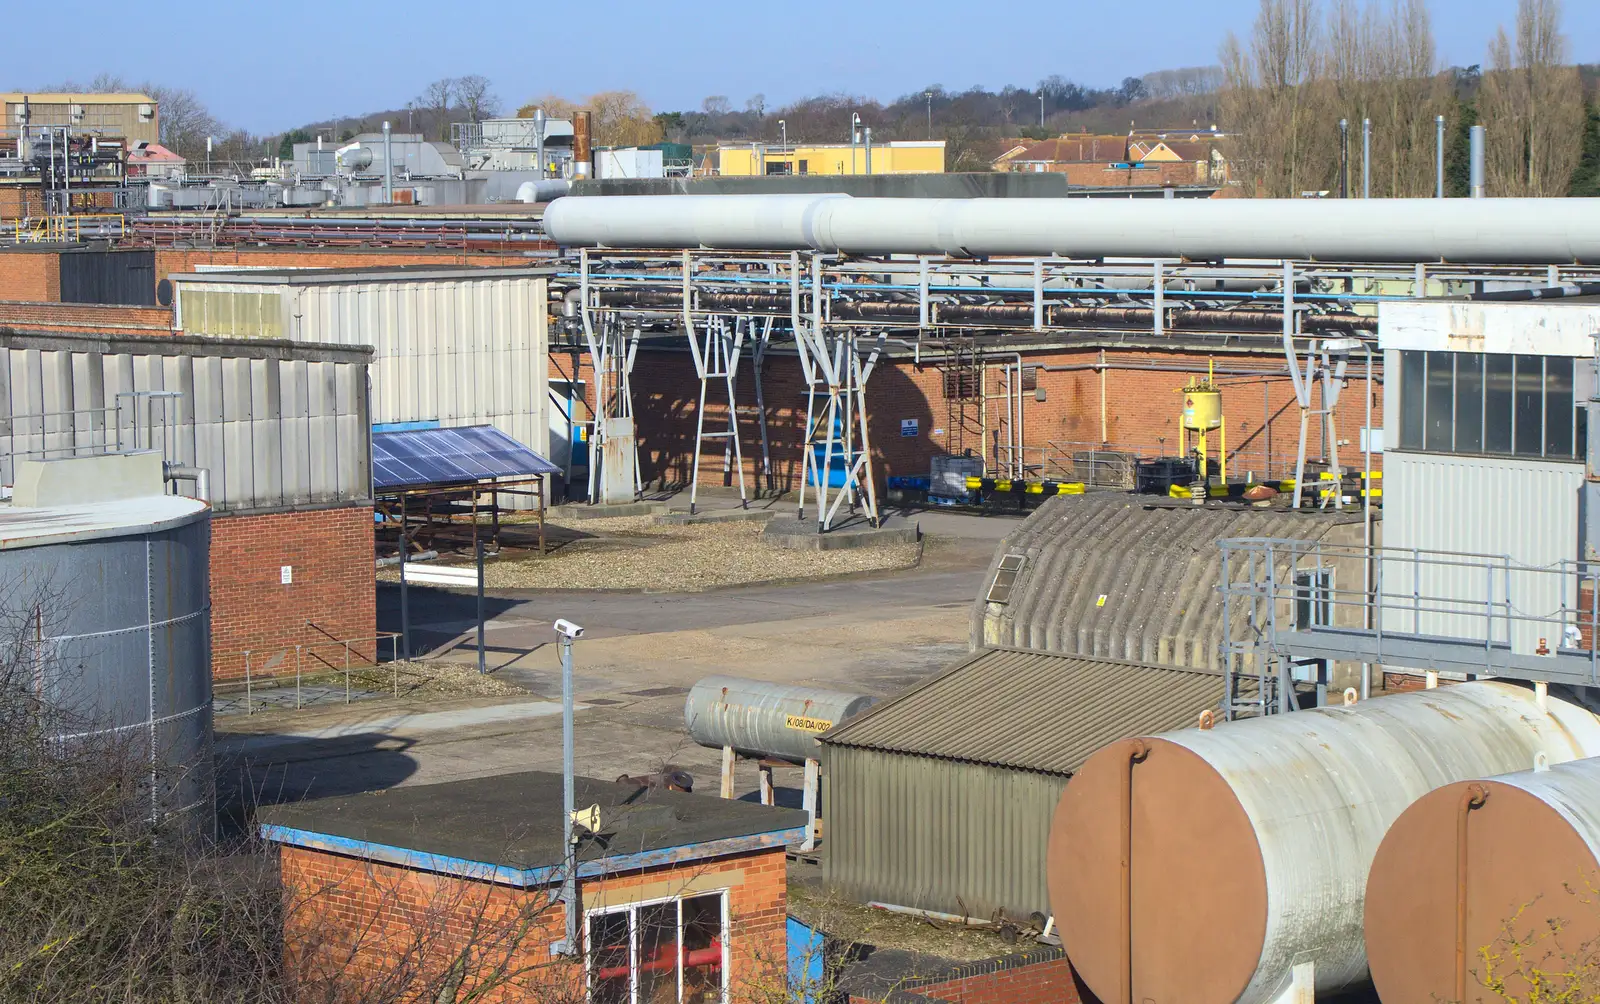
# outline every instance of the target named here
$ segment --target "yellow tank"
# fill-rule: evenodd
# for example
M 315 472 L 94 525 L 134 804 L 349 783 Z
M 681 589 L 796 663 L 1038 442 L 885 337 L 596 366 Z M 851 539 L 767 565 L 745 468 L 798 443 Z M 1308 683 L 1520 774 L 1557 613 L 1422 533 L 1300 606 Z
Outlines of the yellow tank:
M 1196 431 L 1207 431 L 1219 428 L 1222 422 L 1221 392 L 1208 383 L 1200 383 L 1183 388 L 1184 402 L 1181 417 L 1181 424 L 1184 429 Z

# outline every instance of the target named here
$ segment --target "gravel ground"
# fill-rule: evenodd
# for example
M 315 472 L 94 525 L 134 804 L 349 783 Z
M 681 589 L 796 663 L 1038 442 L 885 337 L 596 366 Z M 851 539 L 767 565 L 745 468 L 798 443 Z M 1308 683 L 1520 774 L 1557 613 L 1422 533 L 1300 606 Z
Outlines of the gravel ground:
M 908 544 L 829 551 L 806 551 L 772 546 L 761 541 L 762 523 L 701 524 L 680 526 L 658 524 L 651 515 L 586 520 L 562 525 L 587 536 L 563 545 L 542 559 L 536 554 L 509 556 L 485 564 L 488 589 L 530 588 L 692 591 L 749 583 L 815 578 L 856 572 L 903 569 L 916 565 L 922 550 L 919 544 Z M 392 566 L 379 571 L 379 579 L 395 580 L 399 572 Z
M 398 669 L 400 696 L 494 697 L 527 694 L 526 690 L 492 675 L 480 675 L 475 667 L 436 661 L 415 661 L 392 663 L 351 672 L 352 684 L 388 696 L 394 694 L 395 674 Z

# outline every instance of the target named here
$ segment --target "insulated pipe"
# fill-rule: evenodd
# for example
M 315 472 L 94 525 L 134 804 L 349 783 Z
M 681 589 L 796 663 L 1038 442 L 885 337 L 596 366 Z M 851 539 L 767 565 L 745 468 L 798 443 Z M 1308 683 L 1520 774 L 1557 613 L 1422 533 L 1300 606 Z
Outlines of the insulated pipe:
M 547 234 L 561 245 L 629 248 L 810 250 L 858 255 L 917 254 L 975 257 L 1059 255 L 1070 258 L 1302 259 L 1334 261 L 1564 262 L 1600 263 L 1600 200 L 1483 199 L 1472 205 L 1427 199 L 1307 200 L 1238 199 L 1232 200 L 969 199 L 853 198 L 836 195 L 804 196 L 727 195 L 709 196 L 568 197 L 551 205 L 543 218 Z
M 208 468 L 168 463 L 165 467 L 165 479 L 170 481 L 189 480 L 194 481 L 196 485 L 194 497 L 201 501 L 211 502 L 210 481 L 210 472 Z

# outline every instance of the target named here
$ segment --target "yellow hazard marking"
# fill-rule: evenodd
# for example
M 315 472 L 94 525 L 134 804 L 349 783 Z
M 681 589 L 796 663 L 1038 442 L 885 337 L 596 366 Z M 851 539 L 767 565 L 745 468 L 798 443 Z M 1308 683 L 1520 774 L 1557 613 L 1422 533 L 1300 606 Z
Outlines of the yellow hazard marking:
M 834 722 L 827 720 L 796 715 L 786 715 L 786 725 L 789 729 L 811 733 L 822 733 L 832 729 Z
M 1104 607 L 1107 600 L 1107 594 L 1099 594 L 1096 604 L 1097 607 Z

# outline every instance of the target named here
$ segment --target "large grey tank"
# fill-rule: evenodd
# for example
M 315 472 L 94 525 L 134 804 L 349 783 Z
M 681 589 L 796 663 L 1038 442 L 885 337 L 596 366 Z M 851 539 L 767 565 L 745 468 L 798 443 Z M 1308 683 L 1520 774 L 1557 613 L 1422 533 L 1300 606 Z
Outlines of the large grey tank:
M 51 715 L 50 728 L 63 740 L 112 740 L 149 764 L 149 814 L 153 823 L 183 813 L 183 828 L 210 829 L 213 805 L 209 598 L 209 506 L 191 498 L 157 494 L 73 504 L 0 505 L 0 623 L 28 626 L 36 690 Z M 81 487 L 65 494 L 91 498 L 98 488 L 121 486 L 115 469 L 149 460 L 99 457 Z M 18 496 L 23 496 L 29 462 L 19 462 Z M 160 489 L 160 462 L 157 456 L 155 489 Z
M 818 757 L 819 744 L 815 737 L 871 706 L 878 700 L 870 696 L 726 676 L 711 676 L 697 682 L 686 699 L 685 712 L 686 727 L 696 743 L 713 748 L 731 746 L 742 755 L 777 758 L 798 761 Z
M 1065 946 L 1079 975 L 1102 1001 L 1198 1004 L 1263 1004 L 1279 1000 L 1298 965 L 1312 963 L 1317 996 L 1353 987 L 1369 978 L 1362 917 L 1369 869 L 1389 826 L 1418 799 L 1451 782 L 1523 769 L 1537 760 L 1558 763 L 1600 754 L 1600 721 L 1583 707 L 1506 682 L 1482 681 L 1330 708 L 1302 711 L 1116 742 L 1093 755 L 1068 783 L 1055 814 L 1048 851 L 1049 895 Z

